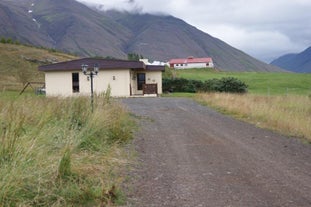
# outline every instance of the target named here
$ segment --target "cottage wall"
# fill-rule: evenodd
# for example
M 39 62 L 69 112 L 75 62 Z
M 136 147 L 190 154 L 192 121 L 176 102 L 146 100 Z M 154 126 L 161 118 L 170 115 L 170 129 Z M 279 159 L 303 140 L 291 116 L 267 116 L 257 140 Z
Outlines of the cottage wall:
M 47 72 L 49 73 L 45 73 L 45 77 L 46 91 L 47 96 L 71 96 L 72 94 L 72 86 L 71 81 L 72 77 L 72 73 L 64 72 Z
M 210 67 L 210 68 L 214 67 L 213 63 L 209 63 L 207 67 L 207 63 L 188 63 L 186 64 L 174 64 L 174 68 L 177 69 L 183 69 L 198 68 L 203 68 Z
M 54 72 L 45 72 L 46 92 L 46 96 L 69 96 L 90 95 L 91 87 L 91 82 L 90 77 L 85 75 L 80 71 L 66 71 L 64 72 L 58 71 Z M 137 91 L 137 81 L 136 77 L 137 73 L 132 71 L 131 74 L 129 69 L 121 69 L 117 70 L 101 70 L 98 74 L 93 76 L 93 90 L 95 94 L 99 94 L 107 91 L 109 86 L 111 90 L 111 96 L 118 97 L 128 97 L 132 95 L 142 95 L 144 91 Z M 162 94 L 162 71 L 140 71 L 146 74 L 146 84 L 158 84 L 158 89 L 157 93 Z M 72 73 L 79 73 L 79 91 L 74 93 L 73 88 Z
M 153 84 L 157 83 L 158 85 L 158 89 L 157 93 L 160 94 L 162 94 L 162 72 L 156 71 L 152 71 L 154 72 L 150 72 L 146 73 L 146 84 Z
M 120 68 L 120 70 L 116 70 L 102 71 L 99 72 L 97 77 L 94 80 L 94 84 L 96 89 L 96 93 L 100 93 L 107 90 L 108 86 L 110 86 L 111 90 L 111 95 L 117 97 L 126 97 L 130 96 L 130 73 L 128 69 L 121 70 Z
M 63 96 L 82 95 L 86 95 L 90 94 L 91 90 L 91 82 L 90 77 L 85 75 L 79 71 L 67 71 L 65 72 L 46 72 L 45 74 L 46 88 L 46 92 L 47 96 Z M 130 96 L 130 76 L 128 68 L 123 70 L 118 70 L 100 71 L 97 75 L 93 76 L 93 87 L 94 93 L 99 94 L 107 91 L 109 85 L 111 89 L 111 95 L 116 97 L 125 96 Z M 72 73 L 79 73 L 79 92 L 73 92 L 72 83 Z

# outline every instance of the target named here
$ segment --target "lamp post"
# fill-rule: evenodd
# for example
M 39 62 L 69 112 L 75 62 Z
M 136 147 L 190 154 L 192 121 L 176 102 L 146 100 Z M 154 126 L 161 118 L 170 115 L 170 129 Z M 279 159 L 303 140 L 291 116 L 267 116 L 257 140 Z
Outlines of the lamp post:
M 88 66 L 87 64 L 83 64 L 81 65 L 83 74 L 89 77 L 90 77 L 91 83 L 91 109 L 93 113 L 94 98 L 93 87 L 93 77 L 98 74 L 99 68 L 98 64 L 94 64 L 93 70 L 88 70 Z

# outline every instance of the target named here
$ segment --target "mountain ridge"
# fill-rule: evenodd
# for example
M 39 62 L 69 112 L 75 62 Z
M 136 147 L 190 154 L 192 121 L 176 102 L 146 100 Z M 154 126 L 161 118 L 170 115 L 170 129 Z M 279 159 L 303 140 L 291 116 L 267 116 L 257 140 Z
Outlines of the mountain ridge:
M 303 51 L 299 53 L 295 53 L 289 54 L 284 55 L 272 61 L 271 64 L 276 66 L 281 67 L 285 69 L 293 72 L 304 73 L 311 73 L 311 47 L 309 47 Z
M 228 71 L 282 71 L 280 68 L 266 64 L 214 37 L 198 29 L 182 20 L 169 15 L 160 15 L 144 14 L 115 11 L 100 11 L 92 7 L 87 6 L 74 0 L 27 0 L 23 4 L 19 4 L 14 1 L 2 0 L 0 3 L 0 12 L 3 11 L 7 20 L 0 20 L 0 36 L 11 37 L 21 42 L 33 44 L 37 46 L 42 46 L 76 54 L 82 56 L 110 56 L 118 58 L 126 58 L 128 53 L 134 53 L 141 54 L 145 57 L 154 60 L 167 61 L 172 58 L 184 58 L 189 56 L 202 57 L 208 56 L 212 57 L 218 69 Z M 8 25 L 8 22 L 16 24 L 15 27 Z M 30 5 L 32 11 L 29 12 Z M 10 30 L 3 29 L 10 28 Z

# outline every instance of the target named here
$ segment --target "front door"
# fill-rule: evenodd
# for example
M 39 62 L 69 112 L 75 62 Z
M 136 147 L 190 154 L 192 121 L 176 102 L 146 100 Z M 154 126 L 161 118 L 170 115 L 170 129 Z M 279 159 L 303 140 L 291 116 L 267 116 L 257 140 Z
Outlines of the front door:
M 146 82 L 146 80 L 145 73 L 137 73 L 137 90 L 143 90 L 143 86 Z

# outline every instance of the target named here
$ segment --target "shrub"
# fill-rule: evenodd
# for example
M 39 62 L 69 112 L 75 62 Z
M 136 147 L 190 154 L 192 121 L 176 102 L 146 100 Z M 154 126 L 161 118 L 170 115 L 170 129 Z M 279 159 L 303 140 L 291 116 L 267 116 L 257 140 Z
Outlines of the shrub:
M 239 93 L 243 93 L 247 92 L 247 85 L 243 82 L 235 78 L 231 77 L 227 77 L 225 78 L 208 80 L 204 82 L 197 80 L 190 80 L 182 78 L 172 79 L 163 79 L 163 91 L 168 92 L 185 92 L 194 93 L 199 91 L 204 92 L 222 92 Z
M 5 44 L 6 42 L 6 40 L 3 36 L 0 41 L 1 43 Z
M 213 79 L 205 81 L 201 89 L 201 91 L 206 92 L 220 92 L 239 93 L 243 93 L 247 92 L 247 88 L 248 86 L 243 82 L 235 78 L 231 77 L 223 77 L 225 78 L 217 79 Z
M 202 81 L 194 80 L 190 80 L 182 78 L 177 78 L 175 79 L 163 79 L 163 91 L 168 92 L 185 92 L 194 93 L 199 91 L 203 84 L 203 82 Z
M 139 59 L 143 59 L 143 56 L 140 54 L 132 53 L 130 53 L 126 56 L 128 56 L 128 60 L 133 60 L 138 61 Z

